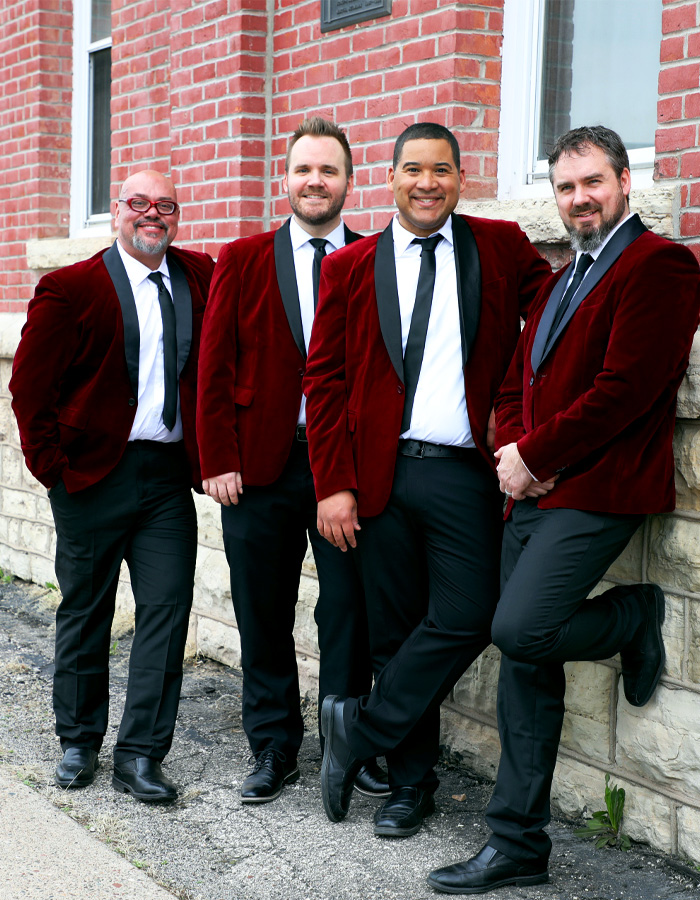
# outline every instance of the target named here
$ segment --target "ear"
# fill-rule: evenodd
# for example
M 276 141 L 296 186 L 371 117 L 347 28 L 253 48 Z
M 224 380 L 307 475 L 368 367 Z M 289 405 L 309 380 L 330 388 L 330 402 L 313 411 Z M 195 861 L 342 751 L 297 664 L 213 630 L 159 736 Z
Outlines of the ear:
M 287 174 L 285 171 L 285 173 L 282 180 L 282 189 L 283 193 L 288 194 L 288 189 Z
M 620 183 L 624 196 L 628 199 L 630 194 L 631 186 L 631 174 L 629 168 L 624 168 L 620 176 Z
M 387 185 L 389 189 L 393 191 L 394 171 L 393 167 L 389 167 L 387 175 Z

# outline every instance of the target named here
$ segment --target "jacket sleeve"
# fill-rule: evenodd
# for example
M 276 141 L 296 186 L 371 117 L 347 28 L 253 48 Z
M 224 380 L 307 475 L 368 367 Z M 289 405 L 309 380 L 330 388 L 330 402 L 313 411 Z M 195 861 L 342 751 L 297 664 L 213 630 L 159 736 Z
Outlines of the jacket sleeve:
M 13 372 L 9 387 L 12 397 L 12 407 L 18 423 L 21 445 L 27 466 L 34 476 L 47 488 L 52 488 L 60 479 L 69 461 L 60 444 L 59 418 L 60 412 L 58 403 L 61 384 L 78 346 L 79 334 L 68 298 L 59 278 L 51 274 L 42 278 L 29 305 L 27 319 L 13 365 Z
M 348 304 L 348 277 L 331 255 L 324 260 L 321 270 L 318 306 L 314 321 L 303 387 L 306 398 L 307 433 L 310 459 L 318 501 L 342 490 L 356 490 L 357 484 L 348 421 L 348 411 L 346 381 L 346 331 Z
M 197 435 L 203 479 L 242 470 L 238 445 L 235 399 L 238 311 L 241 289 L 241 273 L 234 244 L 228 244 L 222 249 L 215 266 L 202 327 L 199 360 L 197 403 Z
M 658 403 L 675 399 L 675 393 L 687 366 L 692 340 L 697 328 L 700 305 L 700 273 L 696 262 L 689 250 L 669 242 L 667 246 L 640 260 L 622 285 L 613 318 L 603 366 L 590 388 L 584 392 L 568 407 L 533 429 L 518 440 L 518 448 L 527 468 L 542 482 L 578 462 L 613 440 L 636 420 L 648 413 Z

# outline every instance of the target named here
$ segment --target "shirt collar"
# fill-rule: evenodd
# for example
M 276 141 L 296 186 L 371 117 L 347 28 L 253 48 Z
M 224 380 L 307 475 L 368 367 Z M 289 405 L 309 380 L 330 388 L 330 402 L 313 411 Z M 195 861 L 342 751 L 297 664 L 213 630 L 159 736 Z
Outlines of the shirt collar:
M 154 271 L 149 268 L 129 254 L 125 250 L 117 238 L 117 248 L 125 268 L 127 275 L 132 286 L 137 287 Z M 157 270 L 168 279 L 169 273 L 165 254 Z
M 612 238 L 615 233 L 621 228 L 624 223 L 634 215 L 631 211 L 627 216 L 622 219 L 607 236 L 601 245 L 596 250 L 588 251 L 590 256 L 592 257 L 595 262 L 607 244 Z M 584 251 L 577 251 L 575 261 L 577 264 L 580 257 Z
M 292 216 L 290 220 L 290 237 L 293 251 L 297 250 L 306 243 L 313 237 Z M 342 218 L 340 224 L 328 234 L 324 236 L 324 240 L 331 244 L 334 251 L 345 245 L 345 227 Z
M 395 250 L 396 255 L 399 256 L 406 252 L 412 242 L 417 236 L 407 230 L 400 224 L 397 212 L 392 221 L 392 227 Z M 453 245 L 453 236 L 451 216 L 450 216 L 439 230 L 430 234 L 441 234 L 446 241 Z

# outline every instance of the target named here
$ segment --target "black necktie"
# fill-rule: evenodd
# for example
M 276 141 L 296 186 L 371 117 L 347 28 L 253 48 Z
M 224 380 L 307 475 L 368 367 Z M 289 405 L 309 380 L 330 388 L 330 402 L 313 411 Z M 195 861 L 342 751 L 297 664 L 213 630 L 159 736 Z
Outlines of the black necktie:
M 308 241 L 314 248 L 313 269 L 312 267 L 313 288 L 314 310 L 316 310 L 318 299 L 320 276 L 320 271 L 322 259 L 326 256 L 326 250 L 327 240 L 318 238 L 312 238 Z
M 432 302 L 436 270 L 435 249 L 443 236 L 439 234 L 425 239 L 416 238 L 411 243 L 421 245 L 421 262 L 415 300 L 403 362 L 404 367 L 405 401 L 400 433 L 404 433 L 410 427 L 413 405 L 423 358 Z
M 578 260 L 573 278 L 566 291 L 560 303 L 554 318 L 549 334 L 553 335 L 556 331 L 568 308 L 588 268 L 593 264 L 594 260 L 592 256 L 588 253 L 583 253 Z
M 176 421 L 177 405 L 177 364 L 176 323 L 173 302 L 170 294 L 165 286 L 160 272 L 153 272 L 147 277 L 158 286 L 158 298 L 161 311 L 163 327 L 164 375 L 165 392 L 164 393 L 163 422 L 166 428 L 170 431 L 174 429 Z

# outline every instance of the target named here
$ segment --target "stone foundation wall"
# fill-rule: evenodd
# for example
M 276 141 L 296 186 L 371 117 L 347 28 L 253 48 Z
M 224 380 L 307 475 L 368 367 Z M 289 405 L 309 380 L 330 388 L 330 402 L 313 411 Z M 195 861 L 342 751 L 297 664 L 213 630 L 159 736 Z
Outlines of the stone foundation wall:
M 606 771 L 627 791 L 625 829 L 633 838 L 700 863 L 700 469 L 700 338 L 696 338 L 690 366 L 679 397 L 676 444 L 678 507 L 675 513 L 649 519 L 611 570 L 599 590 L 616 583 L 652 580 L 663 586 L 668 602 L 664 632 L 669 659 L 662 683 L 651 703 L 641 711 L 630 707 L 622 696 L 618 661 L 568 664 L 567 710 L 554 788 L 554 801 L 564 813 L 571 816 L 601 808 Z M 55 536 L 46 492 L 24 468 L 8 390 L 12 361 L 24 315 L 3 313 L 0 319 L 0 566 L 18 577 L 40 583 L 55 582 L 53 567 Z M 240 663 L 240 645 L 231 604 L 228 567 L 223 554 L 218 507 L 207 498 L 197 497 L 200 542 L 189 650 L 237 667 Z M 495 716 L 498 652 L 490 647 L 463 677 L 443 707 L 443 742 L 478 774 L 494 777 L 499 750 Z M 302 574 L 296 633 L 302 689 L 315 694 L 318 652 L 313 615 L 317 584 L 313 559 L 307 555 Z M 123 572 L 117 604 L 121 620 L 132 612 L 127 573 Z

